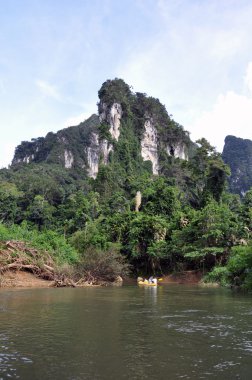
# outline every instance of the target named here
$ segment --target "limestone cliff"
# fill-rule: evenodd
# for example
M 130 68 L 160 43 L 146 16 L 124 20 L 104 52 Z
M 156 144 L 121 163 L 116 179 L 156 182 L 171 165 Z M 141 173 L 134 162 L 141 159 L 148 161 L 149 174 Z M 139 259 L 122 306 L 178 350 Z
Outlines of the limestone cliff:
M 65 168 L 70 168 L 72 167 L 74 162 L 74 158 L 72 152 L 68 150 L 65 150 L 64 152 L 64 156 L 65 160 L 64 165 Z
M 104 139 L 99 142 L 99 135 L 96 133 L 92 133 L 90 144 L 87 148 L 87 167 L 88 175 L 93 178 L 96 178 L 99 168 L 99 163 L 101 162 L 106 165 L 108 162 L 109 153 L 113 150 L 112 146 L 108 141 Z
M 97 160 L 94 153 L 96 145 L 98 144 L 98 137 L 94 138 L 94 136 L 98 136 L 99 119 L 97 115 L 93 115 L 88 119 L 79 125 L 63 129 L 55 133 L 50 132 L 44 137 L 40 137 L 29 142 L 23 141 L 15 150 L 15 154 L 11 165 L 16 165 L 24 163 L 43 163 L 58 164 L 68 169 L 76 168 L 77 167 L 84 168 L 91 173 Z
M 110 129 L 109 130 L 112 138 L 113 138 L 117 141 L 118 141 L 120 134 L 120 123 L 122 115 L 122 109 L 121 104 L 117 103 L 113 103 L 110 107 L 106 104 L 107 103 L 101 102 L 99 109 L 99 117 L 101 122 L 106 122 L 110 125 Z
M 158 174 L 159 167 L 158 160 L 158 144 L 157 131 L 153 124 L 153 123 L 152 119 L 150 119 L 145 121 L 144 126 L 145 130 L 141 142 L 141 154 L 144 161 L 148 161 L 148 160 L 152 162 L 152 168 L 153 174 Z
M 125 166 L 125 170 L 137 170 L 141 167 L 146 167 L 143 162 L 147 161 L 151 163 L 152 171 L 154 175 L 162 174 L 165 158 L 170 156 L 184 160 L 188 160 L 188 148 L 191 143 L 188 135 L 181 126 L 172 120 L 163 105 L 156 99 L 141 93 L 134 94 L 126 83 L 120 79 L 105 81 L 98 93 L 99 98 L 97 115 L 93 115 L 81 124 L 60 130 L 56 133 L 49 132 L 46 137 L 42 137 L 23 142 L 16 149 L 12 165 L 39 163 L 45 162 L 51 164 L 60 165 L 68 170 L 82 170 L 88 177 L 96 178 L 99 171 L 100 164 L 109 165 L 111 160 L 120 162 Z
M 176 158 L 178 158 L 184 160 L 188 160 L 188 150 L 185 144 L 184 144 L 180 142 L 176 142 L 178 143 L 168 144 L 167 149 L 168 156 L 169 155 L 173 156 Z

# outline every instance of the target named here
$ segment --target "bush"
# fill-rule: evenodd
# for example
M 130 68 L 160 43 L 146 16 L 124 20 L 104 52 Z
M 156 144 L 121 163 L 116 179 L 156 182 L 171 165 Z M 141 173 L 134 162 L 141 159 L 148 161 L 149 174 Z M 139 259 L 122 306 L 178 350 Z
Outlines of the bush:
M 227 264 L 227 268 L 231 275 L 231 280 L 233 285 L 237 285 L 246 290 L 252 290 L 252 246 L 236 246 L 232 248 L 230 257 Z
M 212 283 L 216 282 L 222 285 L 222 286 L 226 286 L 229 284 L 228 275 L 229 277 L 229 272 L 227 268 L 228 267 L 224 267 L 220 266 L 219 267 L 215 267 L 211 272 L 209 272 L 204 276 L 203 281 L 207 283 Z
M 8 228 L 1 223 L 0 226 L 0 241 L 5 241 L 10 240 L 9 236 L 10 236 Z
M 78 254 L 76 250 L 66 241 L 64 237 L 57 234 L 56 232 L 48 230 L 42 231 L 38 231 L 35 229 L 30 229 L 26 223 L 21 224 L 23 225 L 14 225 L 7 227 L 0 223 L 0 240 L 4 241 L 11 240 L 17 240 L 27 242 L 35 248 L 48 251 L 58 264 L 61 264 L 65 262 L 70 263 L 74 263 L 78 261 Z
M 119 276 L 124 276 L 129 274 L 130 265 L 126 263 L 126 260 L 113 246 L 106 251 L 103 251 L 92 248 L 88 248 L 82 258 L 81 262 L 77 266 L 77 275 L 79 278 L 83 278 L 87 281 L 97 282 L 102 281 L 114 281 Z
M 94 248 L 99 250 L 103 250 L 108 248 L 108 244 L 106 238 L 103 233 L 100 229 L 98 223 L 97 219 L 96 221 L 91 221 L 87 223 L 84 230 L 80 230 L 75 232 L 71 237 L 69 241 L 72 245 L 79 253 L 84 252 L 88 249 L 93 247 Z

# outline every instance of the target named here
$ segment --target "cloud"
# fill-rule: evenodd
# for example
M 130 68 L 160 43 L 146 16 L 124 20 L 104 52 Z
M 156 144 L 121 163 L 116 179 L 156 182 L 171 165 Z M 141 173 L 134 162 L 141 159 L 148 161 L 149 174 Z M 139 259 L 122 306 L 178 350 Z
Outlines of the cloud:
M 252 32 L 251 18 L 252 14 L 252 6 L 250 2 L 243 2 L 239 6 L 234 3 L 231 8 L 228 1 L 196 2 L 187 2 L 180 0 L 167 1 L 163 0 L 158 0 L 159 18 L 159 30 L 145 41 L 140 41 L 138 46 L 128 56 L 123 65 L 119 66 L 117 75 L 122 77 L 137 91 L 142 91 L 159 98 L 162 103 L 166 105 L 168 112 L 173 114 L 176 121 L 183 125 L 191 134 L 191 138 L 195 140 L 202 137 L 206 137 L 212 145 L 217 147 L 217 151 L 222 151 L 225 137 L 231 134 L 244 138 L 251 139 L 252 113 L 252 65 L 250 52 L 252 47 L 251 41 L 248 37 Z M 246 65 L 247 69 L 244 76 Z
M 252 62 L 249 62 L 248 66 L 247 67 L 246 75 L 244 79 L 245 84 L 250 92 L 252 96 Z
M 46 97 L 50 97 L 55 99 L 57 100 L 61 100 L 61 97 L 58 91 L 55 86 L 52 85 L 45 81 L 41 80 L 36 80 L 35 84 L 36 84 L 37 88 L 38 87 L 42 94 L 46 96 Z
M 177 108 L 183 107 L 189 109 L 203 108 L 221 92 L 227 90 L 227 83 L 234 81 L 237 75 L 241 75 L 242 68 L 247 60 L 244 56 L 250 50 L 251 42 L 244 38 L 245 32 L 252 32 L 252 27 L 247 27 L 246 19 L 248 14 L 252 15 L 252 6 L 249 12 L 243 12 L 243 8 L 235 13 L 234 10 L 222 12 L 216 1 L 211 2 L 211 5 L 204 3 L 196 2 L 191 6 L 188 1 L 183 8 L 184 1 L 180 0 L 167 1 L 159 0 L 157 11 L 153 16 L 159 24 L 159 28 L 151 36 L 137 42 L 117 71 L 118 76 L 122 77 L 139 91 L 144 91 L 151 95 L 156 96 L 170 108 L 173 114 L 177 114 Z M 240 22 L 241 26 L 234 25 L 234 15 Z
M 202 137 L 207 138 L 212 145 L 216 147 L 218 151 L 222 151 L 224 140 L 227 135 L 232 135 L 243 138 L 251 139 L 252 115 L 252 62 L 249 62 L 247 66 L 246 75 L 244 78 L 245 85 L 251 91 L 249 96 L 230 90 L 223 94 L 219 94 L 211 110 L 201 112 L 200 116 L 187 128 L 192 132 L 191 137 L 195 140 Z
M 232 30 L 227 31 L 223 30 L 216 30 L 218 31 L 211 33 L 213 34 L 212 41 L 212 46 L 210 49 L 210 53 L 213 57 L 219 61 L 229 59 L 235 56 L 243 47 L 243 37 L 241 31 L 239 34 L 237 30 Z

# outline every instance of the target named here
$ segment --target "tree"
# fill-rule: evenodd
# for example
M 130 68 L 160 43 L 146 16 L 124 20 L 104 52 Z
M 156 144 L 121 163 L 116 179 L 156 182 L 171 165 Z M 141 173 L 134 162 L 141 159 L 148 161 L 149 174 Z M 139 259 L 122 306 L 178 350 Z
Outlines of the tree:
M 41 195 L 38 195 L 34 197 L 33 201 L 27 210 L 27 219 L 34 223 L 36 225 L 37 225 L 39 230 L 41 230 L 43 226 L 45 228 L 49 227 L 52 222 L 52 218 L 54 209 L 54 207 L 49 204 L 49 202 L 44 199 Z
M 247 191 L 244 197 L 242 205 L 242 216 L 244 223 L 247 228 L 249 233 L 251 234 L 252 232 L 252 188 L 248 191 Z
M 0 181 L 0 221 L 2 222 L 9 223 L 13 223 L 16 221 L 19 210 L 19 202 L 21 198 L 24 194 L 18 190 L 15 184 L 5 181 Z
M 145 189 L 142 194 L 142 204 L 141 209 L 147 214 L 156 215 L 160 215 L 164 216 L 170 220 L 171 220 L 175 212 L 176 212 L 180 209 L 179 192 L 176 187 L 167 185 L 166 181 L 163 177 L 158 177 L 149 183 L 149 184 Z
M 210 269 L 216 264 L 225 264 L 231 247 L 235 244 L 236 239 L 241 235 L 241 226 L 235 214 L 224 204 L 220 204 L 214 200 L 212 200 L 201 210 L 199 210 L 191 214 L 191 220 L 189 216 L 189 223 L 185 226 L 178 230 L 173 231 L 172 236 L 172 243 L 173 251 L 179 250 L 181 252 L 185 259 L 198 264 L 199 265 L 203 264 L 206 268 Z
M 160 216 L 147 215 L 141 212 L 132 214 L 135 216 L 130 222 L 127 229 L 125 230 L 124 241 L 124 248 L 127 251 L 129 259 L 138 267 L 142 267 L 146 272 L 150 271 L 152 272 L 159 268 L 160 259 L 162 259 L 166 254 L 165 248 L 164 250 L 168 224 L 166 220 Z M 157 249 L 162 246 L 161 250 Z
M 232 285 L 240 286 L 246 290 L 252 291 L 252 245 L 246 246 L 239 246 L 233 247 L 230 257 L 227 264 L 227 269 L 229 273 L 229 277 Z
M 227 178 L 230 173 L 228 166 L 224 164 L 220 154 L 216 152 L 215 148 L 210 145 L 208 141 L 204 138 L 196 141 L 199 146 L 190 164 L 189 165 L 192 171 L 192 177 L 195 182 L 195 195 L 198 199 L 198 206 L 200 207 L 204 206 L 208 202 L 209 198 L 213 198 L 215 200 L 219 202 L 224 191 L 227 183 Z

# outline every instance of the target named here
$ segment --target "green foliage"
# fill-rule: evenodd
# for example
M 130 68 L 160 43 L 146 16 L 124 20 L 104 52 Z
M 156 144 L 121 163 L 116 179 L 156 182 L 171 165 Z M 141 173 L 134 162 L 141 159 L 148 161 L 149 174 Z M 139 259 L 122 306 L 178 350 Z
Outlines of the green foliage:
M 142 197 L 142 204 L 141 208 L 146 214 L 157 215 L 163 215 L 168 219 L 172 219 L 176 211 L 180 209 L 179 195 L 179 191 L 176 187 L 168 185 L 166 180 L 162 177 L 158 177 L 151 181 L 148 187 L 143 190 Z
M 226 262 L 230 248 L 241 233 L 241 227 L 237 220 L 237 216 L 224 204 L 220 204 L 212 199 L 202 210 L 191 212 L 184 218 L 187 221 L 186 225 L 172 231 L 171 242 L 170 244 L 172 252 L 176 255 L 179 250 L 180 254 L 180 257 L 194 261 L 195 264 L 209 270 L 215 265 L 224 265 Z
M 246 290 L 252 290 L 252 246 L 237 246 L 232 248 L 231 255 L 228 261 L 227 265 L 227 269 L 230 273 L 231 280 L 231 284 L 234 285 L 239 286 Z
M 110 133 L 110 125 L 106 123 L 102 123 L 98 126 L 99 140 L 99 141 L 106 140 L 111 143 L 113 142 L 113 140 Z
M 17 217 L 19 210 L 19 204 L 18 206 L 19 201 L 23 194 L 19 191 L 18 190 L 15 184 L 5 181 L 0 181 L 0 221 L 7 223 L 13 223 Z
M 252 232 L 252 188 L 248 191 L 247 191 L 244 197 L 241 211 L 244 222 L 247 229 L 248 234 L 246 235 L 249 236 Z
M 12 225 L 8 227 L 0 223 L 0 241 L 19 240 L 24 241 L 28 243 L 35 248 L 48 251 L 57 262 L 59 265 L 65 262 L 70 263 L 75 263 L 78 259 L 78 255 L 75 249 L 65 240 L 63 236 L 57 234 L 56 232 L 48 230 L 48 231 L 39 232 L 34 229 L 30 229 L 26 223 L 21 224 L 23 225 Z
M 65 203 L 59 206 L 57 212 L 57 226 L 58 230 L 64 231 L 64 234 L 69 235 L 76 231 L 84 228 L 87 222 L 93 219 L 97 218 L 100 213 L 100 208 L 98 200 L 99 198 L 99 194 L 94 192 L 90 192 L 85 195 L 82 191 L 78 191 L 72 194 L 66 199 Z
M 40 231 L 43 228 L 48 228 L 52 222 L 52 216 L 54 209 L 54 207 L 50 205 L 48 201 L 47 201 L 41 196 L 39 195 L 35 196 L 35 197 L 33 201 L 28 208 L 26 213 L 27 217 L 27 220 L 32 222 L 36 225 L 37 225 Z
M 108 80 L 102 84 L 101 88 L 98 92 L 98 97 L 99 95 L 100 102 L 98 105 L 99 111 L 102 112 L 101 106 L 103 102 L 104 103 L 109 107 L 114 103 L 120 103 L 122 107 L 124 113 L 129 113 L 129 108 L 131 101 L 132 95 L 130 87 L 121 79 L 116 78 L 113 80 Z
M 226 266 L 215 266 L 212 271 L 209 272 L 204 276 L 203 281 L 206 283 L 218 283 L 223 286 L 228 286 L 229 284 L 229 272 Z
M 134 132 L 131 120 L 124 121 L 124 119 L 121 124 L 120 131 L 121 131 L 119 140 L 114 146 L 114 150 L 111 156 L 109 165 L 100 164 L 98 174 L 94 182 L 94 188 L 102 197 L 105 201 L 110 197 L 112 192 L 122 193 L 129 190 L 129 178 L 141 175 L 147 172 L 145 165 L 143 165 L 143 160 L 140 153 L 140 144 Z
M 168 225 L 166 220 L 160 216 L 154 216 L 145 214 L 141 212 L 133 213 L 133 216 L 123 231 L 122 241 L 123 245 L 123 250 L 135 267 L 138 268 L 144 267 L 146 272 L 151 271 L 155 271 L 160 266 L 160 260 L 165 256 L 163 252 L 166 252 L 166 245 L 165 241 Z
M 216 152 L 214 147 L 212 147 L 206 139 L 203 138 L 197 141 L 198 147 L 195 151 L 195 153 L 189 165 L 192 173 L 192 178 L 196 184 L 194 191 L 194 202 L 197 202 L 197 207 L 202 207 L 208 202 L 209 198 L 212 198 L 218 202 L 221 200 L 221 197 L 225 189 L 227 181 L 227 178 L 230 173 L 228 166 L 224 164 L 220 154 Z
M 101 123 L 97 114 L 77 126 L 68 128 L 55 133 L 50 132 L 45 138 L 34 139 L 30 142 L 23 142 L 17 147 L 11 168 L 0 170 L 0 220 L 6 225 L 0 224 L 0 238 L 7 240 L 16 239 L 29 241 L 34 245 L 52 252 L 58 262 L 74 263 L 81 257 L 84 273 L 95 273 L 94 277 L 109 277 L 110 269 L 113 277 L 121 271 L 113 268 L 122 260 L 119 251 L 133 265 L 135 271 L 150 272 L 172 271 L 178 268 L 208 271 L 207 279 L 225 284 L 228 280 L 232 284 L 238 283 L 245 288 L 250 288 L 251 270 L 250 252 L 252 228 L 252 194 L 248 187 L 250 175 L 245 167 L 244 154 L 240 161 L 243 188 L 248 190 L 242 201 L 239 196 L 228 194 L 226 185 L 230 170 L 215 150 L 204 137 L 193 144 L 181 125 L 174 121 L 159 100 L 142 93 L 133 93 L 130 87 L 120 78 L 104 82 L 99 92 L 99 112 L 107 115 L 112 104 L 119 103 L 122 107 L 122 116 L 120 122 L 120 135 L 118 141 L 110 137 L 110 126 L 106 121 Z M 159 176 L 152 175 L 152 161 L 143 161 L 141 141 L 147 120 L 157 130 L 157 150 L 159 165 Z M 89 147 L 99 163 L 99 170 L 96 179 L 87 177 Z M 105 160 L 98 148 L 107 141 L 113 149 Z M 135 212 L 135 196 L 138 191 L 142 194 L 139 212 Z M 176 151 L 181 148 L 189 157 L 189 161 L 176 158 Z M 232 247 L 246 242 L 248 247 Z M 236 150 L 232 158 L 240 153 Z M 98 145 L 96 139 L 97 134 L 99 138 Z
M 129 225 L 134 218 L 135 217 L 135 213 L 128 211 L 124 211 L 126 212 L 118 212 L 110 214 L 108 216 L 104 222 L 103 226 L 108 239 L 110 241 L 114 243 L 121 243 L 123 252 L 125 253 L 127 252 L 128 238 L 129 229 Z
M 217 157 L 209 161 L 209 164 L 207 172 L 206 184 L 206 188 L 207 190 L 212 196 L 216 201 L 220 201 L 221 197 L 226 186 L 227 177 L 230 175 L 230 171 L 228 167 L 225 165 L 220 156 L 221 155 L 217 155 Z
M 86 222 L 85 226 L 83 230 L 79 230 L 74 233 L 70 239 L 71 243 L 80 254 L 83 255 L 88 248 L 93 247 L 94 247 L 101 250 L 106 248 L 108 247 L 108 243 L 105 235 L 102 229 L 101 220 L 97 219 L 93 221 Z
M 13 235 L 11 234 L 10 233 L 9 228 L 5 225 L 1 223 L 0 224 L 0 241 L 6 241 L 10 240 L 9 237 Z
M 59 165 L 61 168 L 65 166 L 66 154 L 73 158 L 73 164 L 74 168 L 80 168 L 87 164 L 87 159 L 85 149 L 82 148 L 89 146 L 92 138 L 92 133 L 97 133 L 100 122 L 98 115 L 92 115 L 91 117 L 80 124 L 78 126 L 66 128 L 56 133 L 49 132 L 45 138 L 32 139 L 32 142 L 23 142 L 16 148 L 12 166 L 15 170 L 27 165 L 26 163 L 48 163 L 54 165 Z
M 107 201 L 103 207 L 102 212 L 104 215 L 109 216 L 113 216 L 116 214 L 122 215 L 120 214 L 127 213 L 130 209 L 130 202 L 126 197 L 125 193 L 121 191 L 116 191 L 109 197 L 108 197 Z

